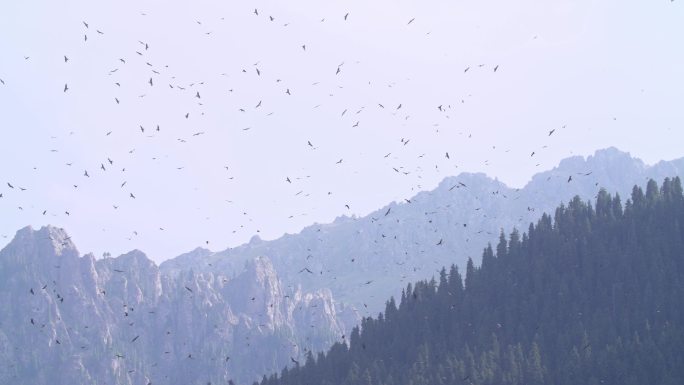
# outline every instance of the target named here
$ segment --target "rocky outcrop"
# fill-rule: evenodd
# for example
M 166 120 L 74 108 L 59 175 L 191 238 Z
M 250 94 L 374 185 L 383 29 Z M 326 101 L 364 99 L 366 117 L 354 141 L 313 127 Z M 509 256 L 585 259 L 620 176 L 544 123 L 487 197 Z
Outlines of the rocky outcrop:
M 19 231 L 13 241 L 0 252 L 0 357 L 8 364 L 0 368 L 0 383 L 53 384 L 197 384 L 237 382 L 246 383 L 280 369 L 311 351 L 319 351 L 340 340 L 347 329 L 354 325 L 357 316 L 348 310 L 345 315 L 334 302 L 329 291 L 307 293 L 298 288 L 284 287 L 269 259 L 261 256 L 248 261 L 240 272 L 231 277 L 212 272 L 183 271 L 172 276 L 161 274 L 159 268 L 140 251 L 136 250 L 116 258 L 95 259 L 92 255 L 81 256 L 64 230 L 48 226 L 36 231 L 28 227 Z

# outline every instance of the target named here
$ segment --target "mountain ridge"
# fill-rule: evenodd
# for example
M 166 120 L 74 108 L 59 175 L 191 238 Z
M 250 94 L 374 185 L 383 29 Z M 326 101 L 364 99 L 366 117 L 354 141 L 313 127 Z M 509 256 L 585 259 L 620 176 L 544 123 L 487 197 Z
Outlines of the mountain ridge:
M 569 201 L 575 194 L 586 200 L 596 195 L 600 188 L 623 195 L 629 194 L 631 187 L 647 178 L 660 179 L 684 174 L 684 158 L 659 162 L 651 166 L 625 152 L 611 146 L 586 157 L 576 156 L 564 159 L 553 169 L 536 174 L 523 188 L 515 189 L 482 173 L 464 173 L 444 178 L 432 191 L 422 191 L 402 202 L 392 202 L 362 217 L 340 216 L 330 223 L 307 226 L 298 234 L 286 234 L 274 240 L 263 240 L 254 237 L 247 243 L 221 251 L 192 255 L 187 253 L 178 258 L 169 259 L 160 264 L 160 268 L 171 275 L 180 270 L 217 271 L 229 275 L 239 271 L 245 258 L 260 255 L 270 256 L 285 281 L 302 285 L 310 291 L 328 286 L 338 300 L 352 305 L 370 315 L 382 309 L 384 298 L 399 295 L 398 291 L 406 282 L 431 276 L 440 266 L 455 263 L 463 268 L 468 257 L 477 257 L 488 243 L 495 243 L 502 228 L 525 228 L 543 213 L 551 211 L 560 203 Z M 305 268 L 316 274 L 299 273 Z

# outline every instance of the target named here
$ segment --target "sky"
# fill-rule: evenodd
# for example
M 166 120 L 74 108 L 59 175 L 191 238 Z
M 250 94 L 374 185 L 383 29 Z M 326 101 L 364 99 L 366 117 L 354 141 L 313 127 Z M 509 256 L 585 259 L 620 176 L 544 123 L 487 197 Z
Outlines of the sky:
M 0 5 L 0 144 L 0 246 L 9 242 L 18 228 L 50 224 L 66 228 L 81 252 L 117 255 L 138 248 L 158 263 L 200 246 L 217 251 L 247 242 L 254 234 L 269 240 L 342 215 L 362 216 L 389 203 L 435 187 L 445 177 L 464 172 L 483 172 L 515 187 L 522 187 L 535 173 L 552 168 L 565 156 L 589 154 L 612 145 L 650 163 L 684 156 L 684 44 L 683 1 L 588 0 L 452 1 L 277 1 L 229 2 L 168 0 L 164 1 L 35 1 L 5 2 Z

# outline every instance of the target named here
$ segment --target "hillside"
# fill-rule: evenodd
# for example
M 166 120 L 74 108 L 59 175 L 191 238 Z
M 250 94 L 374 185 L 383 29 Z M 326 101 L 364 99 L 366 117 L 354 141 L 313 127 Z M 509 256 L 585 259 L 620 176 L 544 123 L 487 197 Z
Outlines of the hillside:
M 315 384 L 413 384 L 530 384 L 680 384 L 684 379 L 684 257 L 684 198 L 680 179 L 665 179 L 661 188 L 651 179 L 644 190 L 634 186 L 630 199 L 623 204 L 620 198 L 601 191 L 593 204 L 577 197 L 551 215 L 545 214 L 523 234 L 514 230 L 507 239 L 502 235 L 497 246 L 484 249 L 481 268 L 468 261 L 464 280 L 456 267 L 441 271 L 439 278 L 407 285 L 397 306 L 393 299 L 387 302 L 385 312 L 374 318 L 367 318 L 350 335 L 350 346 L 336 343 L 326 355 L 309 356 L 306 362 L 262 381 L 260 385 Z

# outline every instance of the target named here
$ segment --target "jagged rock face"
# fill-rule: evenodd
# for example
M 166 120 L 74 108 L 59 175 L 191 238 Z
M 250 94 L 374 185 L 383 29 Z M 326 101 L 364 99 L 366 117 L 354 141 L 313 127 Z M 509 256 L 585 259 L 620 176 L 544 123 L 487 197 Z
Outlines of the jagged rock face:
M 407 283 L 433 276 L 444 265 L 457 264 L 463 269 L 469 256 L 477 263 L 487 243 L 496 243 L 502 229 L 509 233 L 514 227 L 523 232 L 546 211 L 552 213 L 561 202 L 567 202 L 577 194 L 585 200 L 592 198 L 602 187 L 611 193 L 619 192 L 625 201 L 635 184 L 641 185 L 647 177 L 658 180 L 679 175 L 684 171 L 684 159 L 659 163 L 651 167 L 625 153 L 611 147 L 587 158 L 577 156 L 563 160 L 556 169 L 538 174 L 523 189 L 513 189 L 482 174 L 464 174 L 447 178 L 434 190 L 419 193 L 408 202 L 393 203 L 361 218 L 342 217 L 330 224 L 315 224 L 294 235 L 287 235 L 272 241 L 263 241 L 257 238 L 242 246 L 216 253 L 187 254 L 182 257 L 164 262 L 161 266 L 162 271 L 179 271 L 186 270 L 219 272 L 229 276 L 240 270 L 246 260 L 262 254 L 271 258 L 283 281 L 311 291 L 329 287 L 337 300 L 352 305 L 372 316 L 383 310 L 384 302 L 392 295 L 397 296 Z M 301 270 L 306 267 L 313 273 Z
M 46 227 L 36 231 L 28 227 L 20 230 L 14 240 L 0 252 L 0 357 L 6 365 L 0 368 L 0 383 L 55 384 L 187 384 L 227 383 L 230 378 L 244 384 L 283 368 L 294 359 L 303 357 L 307 350 L 321 351 L 337 340 L 355 323 L 357 316 L 336 307 L 329 292 L 305 293 L 299 288 L 284 288 L 270 260 L 262 257 L 251 260 L 232 278 L 210 272 L 197 273 L 182 271 L 172 277 L 161 274 L 159 268 L 141 252 L 136 250 L 119 257 L 97 260 L 91 255 L 81 256 L 64 231 L 53 227 Z

